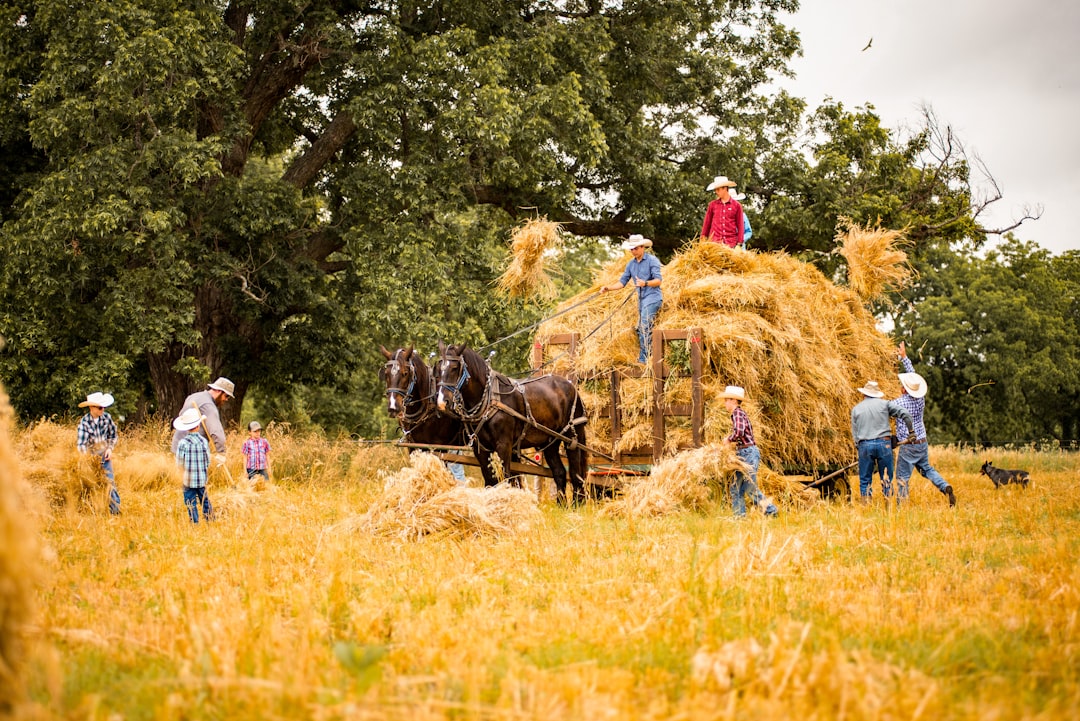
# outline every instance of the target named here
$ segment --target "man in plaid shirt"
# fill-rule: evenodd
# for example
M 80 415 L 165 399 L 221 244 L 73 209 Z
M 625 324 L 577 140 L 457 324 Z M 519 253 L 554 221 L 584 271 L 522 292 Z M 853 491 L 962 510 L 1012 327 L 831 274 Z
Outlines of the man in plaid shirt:
M 898 358 L 904 370 L 899 376 L 903 391 L 901 396 L 895 401 L 912 415 L 913 423 L 913 438 L 909 439 L 909 432 L 901 424 L 897 423 L 897 437 L 900 442 L 896 470 L 896 477 L 898 488 L 898 503 L 907 499 L 909 492 L 909 482 L 913 469 L 918 469 L 921 475 L 929 480 L 948 500 L 950 506 L 956 506 L 956 498 L 953 488 L 929 462 L 927 433 L 924 424 L 925 396 L 927 392 L 927 385 L 922 376 L 914 372 L 913 364 L 907 356 L 905 344 L 902 340 L 898 348 Z
M 121 501 L 115 481 L 112 460 L 112 451 L 118 442 L 118 433 L 116 425 L 105 408 L 111 406 L 115 399 L 110 393 L 94 392 L 87 396 L 86 400 L 78 405 L 88 409 L 88 413 L 80 420 L 77 429 L 77 447 L 80 452 L 91 453 L 99 457 L 102 468 L 110 484 L 109 495 L 109 510 L 112 515 L 119 515 Z
M 206 493 L 210 460 L 210 450 L 209 441 L 197 431 L 206 418 L 196 407 L 186 409 L 173 423 L 175 430 L 187 432 L 177 445 L 176 458 L 184 473 L 183 481 L 184 485 L 183 494 L 184 502 L 192 522 L 197 524 L 199 520 L 199 506 L 202 506 L 203 516 L 206 521 L 213 521 L 213 508 Z
M 735 444 L 737 456 L 750 467 L 749 475 L 737 470 L 731 486 L 731 497 L 733 509 L 736 517 L 746 516 L 745 495 L 749 494 L 752 502 L 762 510 L 766 516 L 775 516 L 778 512 L 777 506 L 767 501 L 759 489 L 756 482 L 760 459 L 760 453 L 755 440 L 749 417 L 741 407 L 742 402 L 745 398 L 745 390 L 740 386 L 727 386 L 724 393 L 720 395 L 732 416 L 733 431 L 725 440 Z

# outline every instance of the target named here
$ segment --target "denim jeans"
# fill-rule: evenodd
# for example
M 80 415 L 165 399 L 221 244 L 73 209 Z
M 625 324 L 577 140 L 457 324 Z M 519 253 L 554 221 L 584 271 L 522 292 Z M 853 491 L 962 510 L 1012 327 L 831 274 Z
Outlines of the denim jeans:
M 114 471 L 111 460 L 102 459 L 101 461 L 104 472 L 110 483 L 109 494 L 109 512 L 113 515 L 120 515 L 120 509 L 121 501 L 115 481 L 114 476 Z
M 255 475 L 260 475 L 267 480 L 269 480 L 268 470 L 264 469 L 246 469 L 247 477 L 249 480 L 253 479 Z
M 188 510 L 192 523 L 199 523 L 199 507 L 201 503 L 204 520 L 209 521 L 213 521 L 213 510 L 212 505 L 206 493 L 206 486 L 198 488 L 183 488 L 184 503 Z
M 892 480 L 894 473 L 894 460 L 890 440 L 879 438 L 860 441 L 858 445 L 858 462 L 861 498 L 868 499 L 872 496 L 872 486 L 873 475 L 876 469 L 881 478 L 883 496 L 888 497 L 892 496 Z
M 917 469 L 921 475 L 930 481 L 940 492 L 945 493 L 949 484 L 929 462 L 928 451 L 928 444 L 925 442 L 916 444 L 904 444 L 899 447 L 896 470 L 898 500 L 908 498 L 909 484 L 913 469 Z
M 644 363 L 647 361 L 651 349 L 652 335 L 652 329 L 654 318 L 662 304 L 662 300 L 653 300 L 648 302 L 643 303 L 639 300 L 639 321 L 637 329 L 640 349 L 638 363 Z
M 747 511 L 745 497 L 748 493 L 753 504 L 760 506 L 765 499 L 758 487 L 756 482 L 760 460 L 760 452 L 756 444 L 736 451 L 738 458 L 750 466 L 750 471 L 749 475 L 740 471 L 736 471 L 731 487 L 731 500 L 734 513 L 736 517 L 745 516 Z M 774 504 L 770 503 L 762 511 L 769 517 L 775 515 L 779 512 Z
M 446 464 L 447 468 L 456 481 L 460 484 L 465 484 L 467 481 L 463 465 L 459 463 L 448 462 Z

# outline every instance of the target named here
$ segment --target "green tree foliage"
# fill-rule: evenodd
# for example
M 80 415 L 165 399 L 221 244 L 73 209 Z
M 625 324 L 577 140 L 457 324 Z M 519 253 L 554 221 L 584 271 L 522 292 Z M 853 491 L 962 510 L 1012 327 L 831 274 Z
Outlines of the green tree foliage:
M 596 0 L 386 2 L 318 0 L 312 3 L 127 0 L 78 4 L 42 0 L 5 3 L 0 22 L 0 142 L 5 150 L 0 267 L 0 332 L 8 341 L 0 372 L 21 412 L 55 413 L 95 387 L 114 391 L 125 406 L 173 413 L 185 394 L 220 372 L 234 378 L 241 399 L 250 384 L 284 399 L 299 388 L 349 388 L 370 399 L 378 344 L 414 342 L 430 348 L 439 337 L 484 344 L 537 315 L 537 310 L 499 299 L 490 292 L 511 225 L 531 213 L 543 214 L 582 236 L 616 236 L 645 230 L 668 250 L 692 235 L 702 212 L 701 186 L 742 145 L 733 130 L 765 124 L 774 104 L 761 90 L 798 50 L 797 36 L 778 21 L 778 12 L 796 10 L 796 0 L 755 0 L 604 3 Z
M 1077 439 L 1080 435 L 1080 349 L 1077 299 L 1080 295 L 1080 254 L 1073 250 L 1057 258 L 1029 242 L 1019 242 L 1010 233 L 998 247 L 981 257 L 969 246 L 956 252 L 940 252 L 933 263 L 924 266 L 923 285 L 935 289 L 917 304 L 910 304 L 897 316 L 898 332 L 907 339 L 913 361 L 935 391 L 928 402 L 936 441 L 1012 442 L 1045 439 Z

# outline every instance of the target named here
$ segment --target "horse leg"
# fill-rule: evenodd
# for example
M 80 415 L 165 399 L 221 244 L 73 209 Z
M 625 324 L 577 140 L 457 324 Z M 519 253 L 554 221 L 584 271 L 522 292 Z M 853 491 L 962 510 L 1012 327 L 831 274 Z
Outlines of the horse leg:
M 588 471 L 588 457 L 585 449 L 586 437 L 584 423 L 575 427 L 575 434 L 577 441 L 577 448 L 567 448 L 567 456 L 569 468 L 570 481 L 573 487 L 574 499 L 575 504 L 586 501 L 585 482 Z
M 498 481 L 491 466 L 491 460 L 492 452 L 484 448 L 477 443 L 472 450 L 478 461 L 484 481 L 485 488 L 496 485 Z
M 546 462 L 552 473 L 553 480 L 556 488 L 556 497 L 557 503 L 561 506 L 567 505 L 567 500 L 565 491 L 566 481 L 566 472 L 559 451 L 559 443 L 551 443 L 544 449 L 543 454 Z

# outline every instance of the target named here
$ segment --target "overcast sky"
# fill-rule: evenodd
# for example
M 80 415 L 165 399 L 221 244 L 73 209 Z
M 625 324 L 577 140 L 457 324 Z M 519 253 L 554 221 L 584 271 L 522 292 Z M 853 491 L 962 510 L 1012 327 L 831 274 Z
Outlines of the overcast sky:
M 800 32 L 804 55 L 792 64 L 798 78 L 780 84 L 815 108 L 829 95 L 850 109 L 870 102 L 888 128 L 917 127 L 923 104 L 931 107 L 942 125 L 950 125 L 971 152 L 979 155 L 1005 194 L 985 215 L 985 227 L 1004 227 L 1023 215 L 1024 206 L 1044 208 L 1041 220 L 1025 222 L 1015 233 L 1057 254 L 1068 249 L 1080 249 L 1080 31 L 1080 0 L 1029 0 L 1025 2 L 986 0 L 802 0 L 802 9 L 787 21 Z

